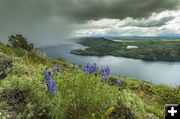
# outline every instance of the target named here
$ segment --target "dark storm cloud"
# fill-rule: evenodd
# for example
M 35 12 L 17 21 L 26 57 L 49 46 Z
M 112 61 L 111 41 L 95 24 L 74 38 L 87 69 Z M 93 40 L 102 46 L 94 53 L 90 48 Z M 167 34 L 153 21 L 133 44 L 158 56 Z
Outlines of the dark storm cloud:
M 173 10 L 177 8 L 179 4 L 179 0 L 0 0 L 0 28 L 4 27 L 13 26 L 15 23 L 24 25 L 26 26 L 41 22 L 45 19 L 55 15 L 61 19 L 65 19 L 66 22 L 66 18 L 67 19 L 74 22 L 78 22 L 90 20 L 95 20 L 103 18 L 112 18 L 123 19 L 127 17 L 138 18 L 142 18 L 146 17 L 150 15 L 154 12 L 159 12 L 165 10 Z
M 64 15 L 77 21 L 80 21 L 93 20 L 91 19 L 95 20 L 103 18 L 111 18 L 122 19 L 127 17 L 138 18 L 142 18 L 150 16 L 153 12 L 160 12 L 164 10 L 174 10 L 178 8 L 180 1 L 178 0 L 58 0 L 60 1 L 57 0 L 56 3 L 59 7 L 58 8 L 58 13 Z
M 142 18 L 146 17 L 150 15 L 154 12 L 159 12 L 165 10 L 172 10 L 177 9 L 179 4 L 179 0 L 0 0 L 0 41 L 4 40 L 7 41 L 7 37 L 12 34 L 18 33 L 22 33 L 26 35 L 34 43 L 40 45 L 48 45 L 53 43 L 56 44 L 64 39 L 74 30 L 71 25 L 76 22 L 77 23 L 85 22 L 89 20 L 95 20 L 103 18 L 112 18 L 123 19 L 127 17 L 138 18 Z
M 144 20 L 144 19 L 140 21 L 138 21 L 130 22 L 124 25 L 125 26 L 130 26 L 145 27 L 159 27 L 165 25 L 170 21 L 174 19 L 176 17 L 170 16 L 166 17 L 163 17 L 158 20 L 150 20 L 148 19 Z
M 146 17 L 150 15 L 154 12 L 159 12 L 165 10 L 172 10 L 176 9 L 179 5 L 179 0 L 0 0 L 0 26 L 2 29 L 2 26 L 7 26 L 16 23 L 20 23 L 23 25 L 31 25 L 34 23 L 42 21 L 47 18 L 53 15 L 55 15 L 61 19 L 67 19 L 71 20 L 75 22 L 78 21 L 95 20 L 103 18 L 112 18 L 123 19 L 127 17 L 138 18 L 142 18 Z

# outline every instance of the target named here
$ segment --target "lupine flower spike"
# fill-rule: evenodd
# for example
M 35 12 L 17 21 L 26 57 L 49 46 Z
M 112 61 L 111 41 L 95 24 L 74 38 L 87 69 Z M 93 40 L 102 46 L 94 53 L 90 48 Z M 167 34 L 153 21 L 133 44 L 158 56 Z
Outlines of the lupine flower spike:
M 92 66 L 91 64 L 90 71 L 91 73 L 95 73 L 96 71 L 96 67 L 94 63 Z
M 120 86 L 121 82 L 118 78 L 116 81 L 116 85 L 119 86 Z
M 88 74 L 90 70 L 88 69 L 90 69 L 88 64 L 86 64 L 83 69 L 84 73 L 87 75 Z
M 97 71 L 96 66 L 95 64 L 90 65 L 89 63 L 87 64 L 85 64 L 83 70 L 86 75 L 89 73 L 96 73 L 96 69 Z
M 108 79 L 108 75 L 106 71 L 104 70 L 102 70 L 102 77 L 105 81 L 106 80 Z
M 108 66 L 105 68 L 101 67 L 100 72 L 102 76 L 102 79 L 106 81 L 107 81 L 108 77 L 110 73 L 110 68 Z
M 57 69 L 53 63 L 52 68 L 52 70 L 55 75 L 57 73 Z
M 54 93 L 56 93 L 56 88 L 54 82 L 52 80 L 51 87 L 51 91 Z
M 47 68 L 46 68 L 44 72 L 44 76 L 46 80 L 46 83 L 48 91 L 51 93 L 54 92 L 52 93 L 56 93 L 56 89 L 53 81 L 51 77 L 51 73 L 49 72 Z
M 105 69 L 107 74 L 109 75 L 110 73 L 110 69 L 108 65 L 106 68 L 107 69 Z

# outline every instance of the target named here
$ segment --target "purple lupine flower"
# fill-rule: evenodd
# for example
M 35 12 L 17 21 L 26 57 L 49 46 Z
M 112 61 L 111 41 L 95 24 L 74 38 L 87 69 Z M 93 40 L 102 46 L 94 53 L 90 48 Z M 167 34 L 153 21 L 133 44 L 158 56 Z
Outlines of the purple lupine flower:
M 88 62 L 87 67 L 89 73 L 91 69 L 91 67 L 89 63 Z
M 105 82 L 108 78 L 108 75 L 106 71 L 104 70 L 103 69 L 101 74 L 104 81 L 105 79 Z
M 95 73 L 96 71 L 96 66 L 94 64 L 90 66 L 90 72 Z
M 50 93 L 54 92 L 55 94 L 56 90 L 56 89 L 53 81 L 51 77 L 51 73 L 49 72 L 47 68 L 46 68 L 44 72 L 44 74 L 46 81 L 47 88 Z
M 47 67 L 44 72 L 44 76 L 45 78 L 49 76 L 49 72 Z
M 56 88 L 54 82 L 52 80 L 51 85 L 51 91 L 54 93 L 56 93 Z
M 57 71 L 57 69 L 53 63 L 52 68 L 52 70 L 55 75 Z
M 121 82 L 118 78 L 116 81 L 116 85 L 119 86 L 120 86 Z
M 100 71 L 101 75 L 104 69 L 103 67 L 100 67 Z
M 100 73 L 103 77 L 104 72 L 104 68 L 102 66 L 100 69 Z
M 51 80 L 46 80 L 47 91 L 48 90 L 51 94 Z
M 90 72 L 88 72 L 88 67 L 87 69 L 85 66 L 83 70 L 86 75 Z
M 110 69 L 108 65 L 106 68 L 107 69 L 105 69 L 107 74 L 109 75 L 110 73 Z
M 51 91 L 51 75 L 47 68 L 46 69 L 44 72 L 44 74 L 46 81 L 47 88 L 50 93 Z
M 83 69 L 84 73 L 87 75 L 90 71 L 90 65 L 88 64 L 86 64 Z
M 106 68 L 102 67 L 101 66 L 100 72 L 102 76 L 102 79 L 106 81 L 107 80 L 110 73 L 110 68 L 107 66 Z

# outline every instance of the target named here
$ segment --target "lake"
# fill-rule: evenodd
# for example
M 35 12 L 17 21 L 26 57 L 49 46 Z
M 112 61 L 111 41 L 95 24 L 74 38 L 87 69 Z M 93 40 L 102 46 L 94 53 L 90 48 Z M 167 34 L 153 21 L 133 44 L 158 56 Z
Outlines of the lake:
M 64 43 L 64 44 L 57 46 L 41 48 L 39 49 L 44 52 L 50 57 L 56 58 L 61 57 L 62 57 L 67 61 L 71 63 L 81 64 L 88 63 L 95 63 L 99 66 L 110 66 L 111 70 L 111 73 L 114 74 L 122 76 L 132 77 L 149 82 L 156 84 L 160 84 L 162 83 L 166 84 L 170 86 L 176 86 L 180 85 L 180 62 L 174 62 L 154 61 L 145 61 L 137 59 L 126 58 L 122 57 L 106 56 L 98 57 L 100 56 L 79 56 L 68 53 L 71 51 L 69 50 L 80 49 L 84 49 L 85 47 L 79 44 L 73 43 Z

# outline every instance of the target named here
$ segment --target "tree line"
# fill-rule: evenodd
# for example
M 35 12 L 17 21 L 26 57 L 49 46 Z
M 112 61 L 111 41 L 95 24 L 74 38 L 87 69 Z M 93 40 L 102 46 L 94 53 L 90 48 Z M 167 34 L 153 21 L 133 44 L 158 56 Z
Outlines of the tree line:
M 8 43 L 9 46 L 16 48 L 21 48 L 26 50 L 29 51 L 33 50 L 34 46 L 32 43 L 28 43 L 27 39 L 25 37 L 24 38 L 22 34 L 15 34 L 17 35 L 13 35 L 9 36 Z

